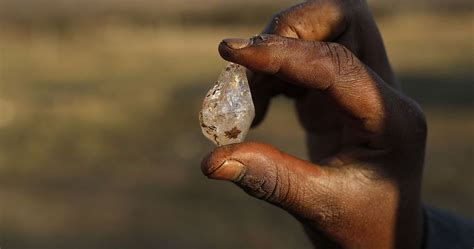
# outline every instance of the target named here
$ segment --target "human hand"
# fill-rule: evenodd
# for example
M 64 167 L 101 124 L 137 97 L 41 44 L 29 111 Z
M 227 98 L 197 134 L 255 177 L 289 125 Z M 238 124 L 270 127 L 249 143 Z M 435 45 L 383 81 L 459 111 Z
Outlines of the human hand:
M 365 1 L 345 1 L 327 0 L 323 1 L 309 1 L 276 15 L 263 33 L 276 35 L 263 35 L 248 39 L 226 39 L 219 46 L 219 52 L 224 59 L 240 64 L 251 70 L 249 77 L 256 110 L 256 125 L 262 120 L 271 98 L 281 93 L 294 98 L 299 118 L 306 132 L 312 163 L 294 157 L 279 151 L 269 145 L 258 143 L 244 143 L 225 146 L 216 149 L 202 162 L 202 171 L 210 178 L 233 181 L 251 195 L 281 207 L 296 217 L 303 224 L 308 235 L 316 248 L 420 248 L 423 233 L 420 189 L 426 134 L 426 123 L 422 112 L 417 104 L 400 92 L 387 59 L 382 40 Z

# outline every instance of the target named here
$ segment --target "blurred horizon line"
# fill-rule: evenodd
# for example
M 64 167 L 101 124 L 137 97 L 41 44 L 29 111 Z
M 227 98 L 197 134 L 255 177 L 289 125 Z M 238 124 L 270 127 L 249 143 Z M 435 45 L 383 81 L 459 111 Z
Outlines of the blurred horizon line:
M 145 0 L 137 1 L 118 0 L 120 1 L 100 0 L 81 1 L 77 0 L 41 0 L 37 1 L 27 0 L 0 0 L 0 23 L 4 25 L 13 25 L 19 27 L 62 27 L 73 26 L 77 24 L 83 25 L 94 24 L 112 20 L 122 20 L 123 22 L 140 25 L 169 25 L 173 24 L 182 25 L 248 25 L 264 23 L 269 20 L 274 13 L 287 8 L 301 1 L 275 2 L 269 0 L 257 1 L 246 0 L 242 1 L 232 0 L 228 1 L 216 0 L 208 0 L 202 1 L 198 4 L 189 4 L 189 2 L 168 0 L 154 1 Z M 439 0 L 424 0 L 415 2 L 405 1 L 369 1 L 370 7 L 377 18 L 389 17 L 401 12 L 428 13 L 443 15 L 470 13 L 473 11 L 473 4 L 466 0 L 445 1 Z M 242 11 L 234 11 L 239 8 Z

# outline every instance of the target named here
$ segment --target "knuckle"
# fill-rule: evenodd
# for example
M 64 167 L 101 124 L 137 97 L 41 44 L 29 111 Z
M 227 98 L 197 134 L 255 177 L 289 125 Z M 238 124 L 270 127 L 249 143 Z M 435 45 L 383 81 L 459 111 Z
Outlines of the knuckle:
M 301 212 L 301 218 L 308 221 L 315 222 L 322 225 L 328 225 L 336 222 L 344 215 L 346 208 L 341 204 L 345 202 L 342 200 L 330 190 L 323 187 L 325 186 L 318 186 L 318 188 L 309 189 L 303 194 L 304 198 L 303 204 L 306 208 Z
M 279 177 L 280 183 L 279 185 L 278 198 L 280 205 L 281 206 L 289 210 L 293 208 L 298 201 L 299 200 L 300 190 L 301 186 L 295 178 L 290 172 L 287 168 L 285 168 L 286 174 L 281 174 L 281 177 Z
M 400 94 L 395 102 L 391 105 L 389 113 L 392 118 L 388 121 L 390 123 L 385 130 L 384 137 L 390 145 L 390 147 L 396 151 L 403 151 L 412 154 L 425 154 L 418 149 L 425 148 L 427 133 L 427 122 L 424 114 L 420 106 L 413 100 L 405 95 Z
M 276 14 L 272 17 L 272 22 L 271 20 L 272 25 L 276 27 L 277 26 L 281 23 L 282 20 L 284 20 L 284 16 L 283 12 L 280 12 Z
M 270 25 L 272 28 L 271 32 L 277 35 L 288 37 L 298 38 L 298 33 L 295 29 L 291 24 L 291 19 L 289 16 L 288 12 L 287 13 L 286 11 L 275 14 L 272 19 Z
M 291 192 L 293 186 L 292 186 L 289 172 L 285 169 L 281 169 L 276 165 L 269 165 L 269 167 L 265 167 L 265 172 L 261 175 L 250 172 L 241 178 L 238 183 L 247 193 L 255 197 L 286 208 L 291 206 L 295 199 Z
M 273 199 L 277 186 L 276 174 L 270 170 L 265 175 L 261 176 L 252 174 L 252 173 L 244 175 L 237 183 L 244 189 L 244 191 L 253 196 L 260 199 L 269 201 Z
M 271 24 L 274 28 L 274 30 L 279 30 L 277 29 L 283 26 L 286 26 L 288 22 L 288 18 L 285 12 L 281 12 L 276 14 L 272 17 Z
M 366 15 L 360 15 L 363 14 L 367 14 L 369 11 L 369 6 L 367 0 L 356 0 L 358 1 L 344 2 L 342 7 L 343 9 L 344 14 L 346 18 L 353 22 L 357 21 L 361 19 Z
M 335 73 L 336 77 L 343 78 L 347 81 L 349 77 L 350 78 L 360 75 L 363 68 L 362 63 L 358 59 L 348 48 L 343 45 L 336 43 L 326 43 L 327 54 L 331 60 L 331 64 Z

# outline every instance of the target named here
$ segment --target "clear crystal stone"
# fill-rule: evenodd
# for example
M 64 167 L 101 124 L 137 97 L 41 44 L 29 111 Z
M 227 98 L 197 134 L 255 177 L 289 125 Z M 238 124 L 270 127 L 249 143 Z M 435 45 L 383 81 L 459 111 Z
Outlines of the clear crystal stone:
M 203 102 L 202 109 L 199 116 L 202 131 L 204 135 L 218 146 L 241 142 L 243 141 L 250 127 L 255 115 L 255 111 L 247 79 L 245 67 L 230 62 L 221 73 L 216 83 L 208 92 Z

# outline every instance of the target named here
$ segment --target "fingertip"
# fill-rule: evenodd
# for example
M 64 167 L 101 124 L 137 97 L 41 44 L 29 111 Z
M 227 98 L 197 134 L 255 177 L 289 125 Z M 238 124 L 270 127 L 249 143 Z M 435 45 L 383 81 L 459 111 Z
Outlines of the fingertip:
M 210 171 L 211 163 L 210 159 L 212 155 L 213 152 L 210 152 L 205 156 L 201 162 L 201 170 L 203 174 L 207 176 L 208 175 Z
M 219 180 L 233 181 L 236 182 L 240 180 L 243 176 L 244 175 L 246 170 L 246 166 L 242 163 L 236 160 L 232 159 L 229 159 L 224 161 L 221 165 L 211 172 L 206 176 L 212 179 Z
M 234 52 L 234 51 L 226 42 L 222 41 L 221 41 L 218 47 L 218 51 L 221 57 L 226 60 L 229 61 L 234 62 L 232 59 Z
M 249 47 L 253 45 L 253 41 L 252 39 L 244 38 L 226 38 L 221 41 L 218 47 L 219 54 L 220 54 L 223 59 L 233 62 L 237 62 L 232 58 L 234 58 L 236 53 L 245 48 Z
M 204 175 L 211 179 L 231 181 L 237 181 L 242 178 L 246 170 L 246 166 L 241 162 L 235 159 L 230 158 L 233 150 L 234 145 L 230 145 L 217 148 L 212 152 L 207 155 L 203 160 L 201 164 L 201 169 Z
M 226 146 L 222 146 L 215 149 L 206 156 L 204 158 L 201 163 L 201 170 L 204 175 L 210 178 L 217 179 L 224 178 L 223 174 L 230 174 L 230 172 L 222 171 L 225 167 L 222 166 L 229 166 L 230 169 L 233 165 L 229 165 L 225 162 L 229 160 L 233 150 L 233 145 L 228 145 Z M 221 173 L 217 172 L 221 169 Z
M 243 143 L 239 143 L 222 146 L 217 148 L 206 156 L 204 158 L 201 163 L 201 170 L 204 175 L 212 179 L 227 180 L 236 181 L 245 170 L 248 165 L 251 165 L 258 161 L 268 161 L 269 157 L 271 157 L 275 149 L 270 145 L 254 142 L 247 142 Z
M 282 62 L 284 49 L 288 40 L 282 37 L 273 35 L 262 34 L 248 39 L 235 39 L 235 38 L 223 40 L 219 45 L 218 50 L 221 57 L 225 60 L 239 64 L 253 71 L 271 75 L 277 73 Z
M 223 39 L 221 43 L 233 50 L 241 49 L 247 47 L 251 45 L 251 39 L 243 38 L 225 38 L 227 39 Z
M 219 44 L 218 49 L 220 53 L 235 53 L 240 51 L 238 50 L 244 50 L 247 48 L 251 48 L 256 47 L 261 44 L 270 43 L 281 40 L 281 36 L 270 34 L 262 34 L 247 38 L 226 38 L 222 40 Z

